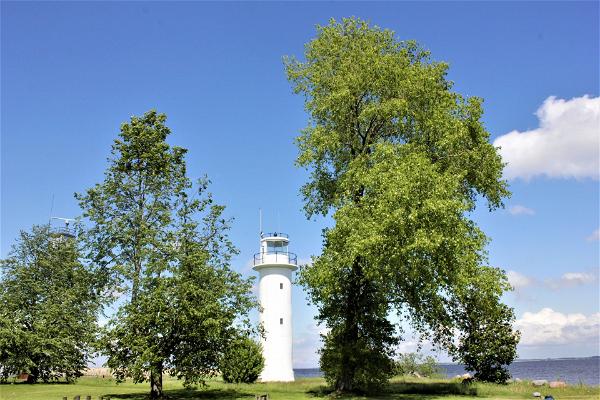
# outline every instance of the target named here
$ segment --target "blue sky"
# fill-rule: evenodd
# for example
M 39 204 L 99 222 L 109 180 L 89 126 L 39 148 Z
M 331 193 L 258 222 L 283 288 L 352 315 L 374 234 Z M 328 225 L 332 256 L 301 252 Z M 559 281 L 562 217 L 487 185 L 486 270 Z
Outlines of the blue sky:
M 329 222 L 325 219 L 305 220 L 298 190 L 308 175 L 293 165 L 296 150 L 293 139 L 308 121 L 301 98 L 292 94 L 282 66 L 283 55 L 302 55 L 303 45 L 315 35 L 315 24 L 324 24 L 332 17 L 357 16 L 394 31 L 400 40 L 414 39 L 431 51 L 434 59 L 450 63 L 449 77 L 460 94 L 485 98 L 484 124 L 506 151 L 513 195 L 505 210 L 488 213 L 484 206 L 472 215 L 492 240 L 489 249 L 491 263 L 508 271 L 517 290 L 505 298 L 515 309 L 524 336 L 518 352 L 522 358 L 598 355 L 599 305 L 598 276 L 599 261 L 598 116 L 599 75 L 598 2 L 517 2 L 282 3 L 42 2 L 1 2 L 1 257 L 5 257 L 18 231 L 48 220 L 53 195 L 54 215 L 73 217 L 81 213 L 72 195 L 101 180 L 111 145 L 121 123 L 152 108 L 167 114 L 172 134 L 169 142 L 189 149 L 188 166 L 191 177 L 210 176 L 215 197 L 228 206 L 227 215 L 236 218 L 230 235 L 241 251 L 234 266 L 249 275 L 249 262 L 258 248 L 258 209 L 263 208 L 265 228 L 289 232 L 292 250 L 305 260 L 321 250 L 320 230 Z M 303 368 L 317 365 L 318 330 L 313 321 L 314 309 L 306 304 L 304 293 L 297 287 L 294 293 L 295 365 Z M 410 350 L 414 343 L 409 337 L 401 350 Z

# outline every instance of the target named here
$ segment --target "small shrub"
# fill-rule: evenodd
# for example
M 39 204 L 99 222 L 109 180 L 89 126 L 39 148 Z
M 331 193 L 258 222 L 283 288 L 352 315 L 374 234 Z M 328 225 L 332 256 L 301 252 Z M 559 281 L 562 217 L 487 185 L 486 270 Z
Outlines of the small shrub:
M 418 353 L 407 353 L 405 354 L 401 354 L 399 358 L 395 362 L 395 375 L 405 375 L 418 374 L 424 377 L 429 377 L 440 374 L 441 370 L 436 361 L 431 355 L 426 357 Z
M 458 349 L 459 360 L 464 364 L 467 371 L 474 371 L 474 378 L 480 381 L 504 384 L 511 377 L 508 367 L 517 356 L 516 348 L 520 338 L 520 333 L 513 330 L 513 324 L 515 319 L 513 310 L 504 304 L 498 304 L 493 307 L 469 307 L 470 316 L 465 325 L 464 335 L 461 339 Z
M 220 363 L 220 370 L 224 381 L 228 383 L 252 383 L 257 380 L 264 367 L 264 359 L 262 355 L 262 350 L 260 345 L 249 337 L 238 337 L 230 343 L 229 347 L 223 356 Z

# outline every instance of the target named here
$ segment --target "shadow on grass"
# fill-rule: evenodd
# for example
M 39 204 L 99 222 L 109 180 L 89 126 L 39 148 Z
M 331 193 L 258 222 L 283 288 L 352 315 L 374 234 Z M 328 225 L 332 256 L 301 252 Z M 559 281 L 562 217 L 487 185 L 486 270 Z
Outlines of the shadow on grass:
M 69 382 L 62 380 L 53 380 L 45 382 L 41 380 L 37 382 L 34 383 L 28 382 L 24 380 L 17 380 L 15 381 L 0 381 L 0 386 L 7 385 L 16 385 L 31 386 L 33 387 L 40 384 L 49 385 L 72 385 L 76 383 L 74 382 Z
M 470 384 L 466 384 L 459 382 L 431 382 L 427 383 L 413 382 L 395 382 L 390 384 L 388 389 L 388 393 L 393 394 L 419 394 L 434 395 L 438 396 L 442 395 L 456 395 L 477 396 L 477 388 Z
M 254 393 L 243 392 L 231 389 L 203 389 L 199 390 L 193 389 L 173 389 L 164 391 L 165 399 L 179 400 L 184 399 L 192 400 L 197 399 L 216 399 L 221 400 L 245 398 L 254 399 L 255 395 Z M 144 400 L 149 399 L 149 393 L 129 393 L 127 394 L 108 394 L 103 396 L 103 399 L 109 400 L 107 399 L 115 400 L 119 399 L 136 400 Z
M 354 397 L 364 397 L 376 399 L 387 399 L 391 400 L 416 399 L 431 400 L 446 396 L 454 396 L 458 395 L 465 396 L 477 396 L 477 388 L 469 384 L 465 384 L 458 382 L 425 382 L 421 383 L 417 382 L 393 382 L 382 392 L 365 395 L 357 395 L 335 394 L 329 387 L 323 386 L 306 392 L 314 397 L 327 397 L 335 399 L 351 399 Z

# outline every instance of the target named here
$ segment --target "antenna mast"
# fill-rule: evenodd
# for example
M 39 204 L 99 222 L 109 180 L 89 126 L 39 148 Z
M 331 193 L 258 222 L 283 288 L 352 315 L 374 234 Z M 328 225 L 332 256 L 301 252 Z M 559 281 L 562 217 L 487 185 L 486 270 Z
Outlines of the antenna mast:
M 262 210 L 263 209 L 259 208 L 259 237 L 262 236 Z
M 48 225 L 50 226 L 52 218 L 54 203 L 54 193 L 52 194 L 51 205 L 50 209 L 49 220 Z

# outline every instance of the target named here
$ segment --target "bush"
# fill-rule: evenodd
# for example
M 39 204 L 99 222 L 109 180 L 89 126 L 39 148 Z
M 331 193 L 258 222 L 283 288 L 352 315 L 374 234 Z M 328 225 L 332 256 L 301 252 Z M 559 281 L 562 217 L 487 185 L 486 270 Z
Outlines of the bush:
M 441 373 L 441 369 L 437 364 L 435 359 L 431 356 L 426 357 L 418 353 L 408 353 L 404 354 L 401 354 L 399 358 L 395 362 L 395 375 L 406 375 L 417 374 L 426 377 L 430 377 Z
M 264 367 L 264 359 L 262 355 L 262 349 L 260 345 L 250 338 L 245 336 L 237 338 L 231 342 L 220 363 L 220 370 L 224 381 L 228 383 L 252 383 L 257 380 Z
M 474 378 L 481 381 L 497 383 L 505 383 L 511 377 L 508 367 L 517 356 L 516 347 L 520 338 L 520 333 L 513 330 L 514 312 L 507 306 L 501 304 L 497 306 L 498 311 L 485 314 L 474 318 L 462 340 L 458 349 L 461 361 L 465 364 L 465 370 L 474 371 Z

